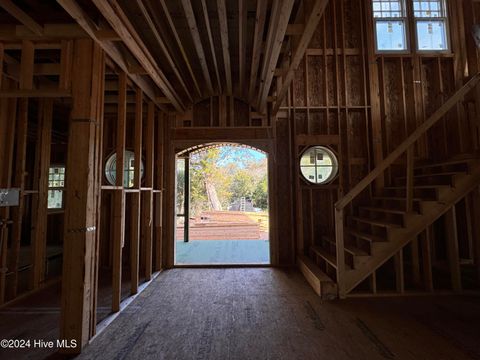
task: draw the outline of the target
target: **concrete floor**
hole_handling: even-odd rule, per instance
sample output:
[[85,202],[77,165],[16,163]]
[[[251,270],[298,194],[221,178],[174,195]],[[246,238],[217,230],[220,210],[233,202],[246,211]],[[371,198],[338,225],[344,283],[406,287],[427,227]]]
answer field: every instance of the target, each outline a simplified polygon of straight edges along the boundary
[[270,264],[269,245],[269,240],[193,240],[187,243],[180,241],[176,242],[176,265],[189,264],[199,264],[203,265],[210,264]]
[[442,360],[480,359],[480,301],[479,297],[443,296],[432,297],[351,299],[334,302],[324,302],[312,291],[299,272],[293,269],[253,268],[233,268],[229,269],[174,269],[163,272],[154,281],[107,329],[91,342],[78,359],[165,359],[169,360],[206,359],[273,359],[298,360],[341,359],[365,360],[380,359]]

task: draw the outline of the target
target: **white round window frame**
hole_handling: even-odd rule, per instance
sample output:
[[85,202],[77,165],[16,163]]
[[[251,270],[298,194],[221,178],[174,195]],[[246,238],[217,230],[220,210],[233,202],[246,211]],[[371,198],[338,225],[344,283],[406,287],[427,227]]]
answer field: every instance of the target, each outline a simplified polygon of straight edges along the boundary
[[[104,170],[104,175],[107,181],[110,185],[115,186],[116,184],[116,175],[114,179],[111,174],[113,173],[108,170],[112,167],[112,163],[116,163],[116,152],[112,152],[107,158],[107,162],[106,160]],[[129,150],[125,150],[125,159],[129,158],[134,159],[134,152],[133,152]],[[140,168],[141,174],[140,172],[141,181],[143,180],[144,176],[144,166],[143,159],[141,159],[140,166],[141,164]],[[126,187],[124,182],[124,188],[132,188],[133,186],[134,185]]]
[[[316,185],[321,186],[330,184],[337,179],[339,172],[339,164],[338,157],[335,151],[329,147],[322,145],[314,145],[308,147],[304,150],[302,152],[299,159],[299,166],[300,174],[303,179],[307,184],[312,185]],[[307,178],[302,171],[302,167],[301,163],[303,156],[311,150],[316,148],[320,148],[326,152],[330,156],[332,160],[332,169],[333,169],[332,173],[325,181],[319,182],[314,182]]]

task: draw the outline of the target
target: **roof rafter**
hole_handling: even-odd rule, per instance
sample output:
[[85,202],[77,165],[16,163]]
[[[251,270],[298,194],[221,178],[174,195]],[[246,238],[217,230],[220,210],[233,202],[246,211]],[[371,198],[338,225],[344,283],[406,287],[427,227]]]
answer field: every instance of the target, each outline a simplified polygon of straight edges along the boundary
[[239,12],[239,28],[238,32],[239,48],[239,93],[243,95],[245,93],[246,61],[246,51],[247,13],[247,0],[238,0]]
[[[103,41],[96,36],[97,29],[95,24],[76,2],[75,0],[56,0],[64,9],[68,13],[74,18],[77,22],[108,55],[123,71],[128,72],[128,65],[123,56],[116,46],[110,41]],[[163,111],[167,110],[164,105],[160,104],[157,100],[154,88],[145,79],[140,76],[132,74],[128,74],[133,82],[139,86],[149,98],[155,102]]]
[[206,0],[201,0],[202,4],[202,8],[205,22],[208,36],[211,53],[213,60],[215,70],[218,84],[218,92],[221,93],[222,91],[221,80],[219,72],[218,66],[213,39],[211,30],[210,21],[208,15],[208,10],[206,2]]
[[262,71],[261,83],[258,100],[258,109],[260,113],[265,111],[268,96],[273,79],[275,71],[282,47],[286,32],[290,16],[293,10],[294,0],[280,0],[280,4],[278,4],[278,10],[272,20],[271,18],[269,32],[270,36],[266,45],[267,49],[266,58],[264,62],[264,67]]
[[207,86],[210,93],[213,94],[213,88],[206,58],[198,28],[191,2],[190,0],[182,0],[181,2],[184,10],[189,27],[191,35],[193,39],[194,46],[196,50]]
[[202,95],[200,87],[192,68],[184,47],[179,36],[172,18],[164,0],[160,0],[161,5],[164,13],[167,19],[167,21],[176,41],[177,45],[179,48],[183,58],[186,64],[191,77],[193,81],[198,94],[200,96]]
[[0,0],[0,6],[12,16],[24,25],[35,34],[40,35],[43,33],[43,27],[10,0]]
[[179,111],[184,111],[185,106],[165,75],[159,67],[154,59],[126,16],[120,6],[116,1],[108,2],[101,0],[91,0],[114,29],[115,29],[125,45],[132,53],[138,61],[144,68],[155,83],[171,101],[173,106]]
[[249,87],[248,96],[249,101],[252,102],[257,81],[257,77],[259,64],[262,51],[263,36],[266,19],[267,3],[269,2],[266,0],[257,0],[256,16],[253,45],[252,58]]
[[225,0],[217,0],[217,8],[219,20],[221,40],[225,72],[226,81],[227,89],[227,94],[232,96],[232,75],[231,68],[229,47],[228,30],[227,13]]
[[179,81],[181,85],[189,99],[193,102],[192,96],[184,80],[179,71],[177,66],[173,60],[157,28],[155,23],[150,15],[152,12],[147,10],[142,0],[137,0],[137,3],[142,13],[148,24],[151,31],[164,54],[173,70],[175,75]]

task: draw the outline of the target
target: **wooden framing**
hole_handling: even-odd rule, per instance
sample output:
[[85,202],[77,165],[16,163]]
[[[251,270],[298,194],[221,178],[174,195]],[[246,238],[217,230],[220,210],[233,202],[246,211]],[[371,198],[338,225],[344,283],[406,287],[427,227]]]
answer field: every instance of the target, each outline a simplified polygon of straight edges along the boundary
[[75,40],[74,45],[73,65],[77,71],[73,72],[72,85],[73,105],[70,117],[67,169],[66,176],[67,180],[65,226],[62,289],[61,338],[77,340],[77,347],[63,350],[70,353],[79,353],[92,335],[95,328],[95,297],[97,282],[95,267],[98,260],[96,237],[97,202],[96,193],[100,184],[98,177],[100,173],[96,168],[99,164],[95,159],[95,149],[100,140],[97,136],[96,127],[102,125],[101,99],[103,95],[104,71],[104,53],[92,40]]
[[[105,265],[112,274],[112,312],[122,309],[122,276],[130,260],[130,294],[137,294],[142,278],[151,279],[156,271],[173,266],[174,157],[177,150],[197,144],[222,141],[238,142],[260,147],[269,153],[272,251],[272,265],[292,265],[296,260],[319,294],[324,289],[341,297],[391,294],[436,293],[449,278],[452,292],[463,293],[470,282],[465,267],[473,267],[480,278],[479,207],[478,172],[480,93],[479,58],[470,30],[480,17],[478,1],[448,1],[451,52],[427,53],[415,50],[416,37],[411,15],[408,19],[410,51],[386,54],[376,51],[371,1],[281,0],[258,0],[254,8],[245,0],[232,3],[224,0],[176,3],[165,1],[138,0],[133,5],[116,1],[92,0],[97,8],[87,11],[76,0],[57,0],[71,17],[72,23],[39,23],[10,0],[0,0],[0,6],[13,16],[19,24],[2,24],[0,33],[0,188],[20,188],[20,207],[0,208],[0,305],[32,289],[40,289],[46,281],[47,216],[48,174],[53,140],[65,145],[66,135],[55,130],[64,109],[71,107],[68,147],[64,247],[61,337],[78,340],[79,348],[66,350],[77,354],[95,333],[98,281]],[[339,157],[339,175],[329,184],[310,184],[302,177],[298,164],[301,153],[310,146],[327,146]],[[104,185],[103,155],[117,153],[116,185]],[[125,152],[133,148],[135,155],[134,187],[125,190]],[[21,253],[31,249],[31,270],[22,267]],[[312,253],[313,245],[327,251],[328,261]],[[365,233],[351,234],[358,222]],[[419,201],[424,194],[431,195],[430,201]],[[27,219],[31,219],[32,229],[26,232]],[[140,28],[138,19],[145,19],[145,29]],[[143,179],[140,172],[142,158],[145,166]],[[453,167],[449,161],[466,161]],[[444,164],[428,171],[432,163]],[[131,18],[127,9],[137,9]],[[29,278],[27,291],[22,279]],[[383,279],[393,279],[385,286]]]
[[199,95],[201,94],[201,90],[195,75],[192,69],[192,67],[185,50],[172,19],[172,18],[164,0],[160,0],[160,3],[167,19],[168,23],[176,41],[177,45],[181,51],[182,57],[187,67],[192,80]]
[[295,72],[304,56],[305,52],[325,10],[328,0],[316,0],[312,8],[300,39],[287,72],[283,79],[282,86],[281,88],[277,90],[277,96],[275,105],[273,109],[273,114],[276,114],[280,107],[286,95]]
[[35,207],[32,239],[33,245],[33,253],[32,288],[37,289],[45,279],[46,248],[47,232],[48,187],[51,150],[51,137],[53,110],[53,100],[49,99],[43,99],[40,104],[39,116],[40,122],[40,131],[36,153],[36,171],[38,194],[33,206]]
[[182,0],[182,5],[189,25],[190,31],[193,41],[198,58],[200,62],[201,67],[208,91],[213,95],[213,88],[211,79],[208,67],[206,61],[206,59],[199,32],[196,21],[191,2],[191,0]]
[[143,16],[146,20],[153,35],[154,35],[157,42],[168,61],[170,65],[173,70],[176,77],[182,86],[183,89],[190,100],[190,101],[194,101],[193,100],[192,96],[188,88],[179,72],[178,68],[171,56],[167,48],[165,43],[156,27],[154,22],[148,11],[145,7],[142,0],[137,0],[137,3],[141,11]]
[[230,61],[229,44],[228,31],[227,16],[226,5],[225,0],[217,0],[217,10],[219,19],[221,42],[222,52],[223,56],[224,68],[226,80],[226,91],[227,95],[233,95],[232,78],[232,73]]
[[207,31],[210,48],[211,54],[213,61],[214,66],[216,75],[218,88],[218,92],[220,93],[222,92],[222,88],[220,75],[218,65],[212,33],[210,24],[210,20],[208,14],[208,8],[206,2],[206,0],[201,0],[204,19]]
[[43,32],[43,27],[34,20],[27,14],[17,6],[13,2],[9,0],[0,0],[0,6],[29,29],[32,32],[40,36]]
[[257,81],[257,76],[261,53],[265,23],[266,20],[267,2],[266,0],[258,0],[257,3],[256,17],[254,35],[252,60],[250,76],[248,98],[250,102],[252,102]]
[[274,73],[279,57],[289,20],[293,7],[294,1],[288,0],[282,0],[276,9],[275,15],[270,20],[268,42],[267,40],[265,58],[261,74],[261,84],[257,102],[258,106],[258,111],[262,113],[266,107],[268,94],[273,80]]
[[125,73],[121,72],[119,75],[119,88],[118,92],[119,96],[117,125],[116,142],[116,183],[117,189],[114,193],[114,224],[112,254],[112,311],[119,311],[121,299],[122,270],[122,251],[125,241],[125,194],[124,187],[125,179],[124,179],[126,127],[127,117],[126,110],[127,78]]

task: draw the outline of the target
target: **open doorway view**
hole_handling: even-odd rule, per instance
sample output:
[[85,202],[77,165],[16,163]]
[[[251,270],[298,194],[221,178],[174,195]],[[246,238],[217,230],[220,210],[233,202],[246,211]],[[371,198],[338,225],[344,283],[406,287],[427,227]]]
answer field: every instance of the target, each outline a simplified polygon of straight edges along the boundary
[[175,265],[248,264],[270,264],[268,195],[268,163],[267,154],[259,150],[241,144],[208,144],[189,149],[178,154],[176,160],[176,220],[175,243]]

